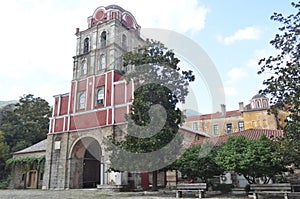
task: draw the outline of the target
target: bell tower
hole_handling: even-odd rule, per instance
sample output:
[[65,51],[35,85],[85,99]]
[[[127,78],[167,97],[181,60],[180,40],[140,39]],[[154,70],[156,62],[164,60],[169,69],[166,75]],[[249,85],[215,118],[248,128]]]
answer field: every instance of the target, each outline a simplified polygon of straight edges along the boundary
[[110,5],[105,7],[102,6],[97,8],[94,12],[92,16],[88,17],[88,29],[81,31],[77,27],[76,31],[77,40],[76,51],[76,55],[72,58],[74,59],[73,72],[73,80],[80,80],[92,75],[97,75],[112,70],[122,71],[122,55],[126,52],[133,50],[133,48],[145,42],[140,37],[140,27],[131,13],[116,5]]
[[126,186],[128,182],[126,173],[118,174],[108,172],[110,160],[105,141],[106,137],[110,136],[114,133],[120,134],[126,130],[126,119],[124,115],[129,113],[133,98],[134,88],[133,82],[126,82],[123,76],[122,57],[126,52],[134,50],[134,48],[146,43],[140,36],[140,27],[131,13],[116,5],[98,7],[88,19],[88,29],[81,31],[77,28],[75,33],[77,40],[76,49],[76,53],[73,59],[73,76],[69,93],[55,95],[52,118],[50,118],[49,131],[47,141],[44,186],[45,189],[86,188],[96,188],[97,186],[116,185]]

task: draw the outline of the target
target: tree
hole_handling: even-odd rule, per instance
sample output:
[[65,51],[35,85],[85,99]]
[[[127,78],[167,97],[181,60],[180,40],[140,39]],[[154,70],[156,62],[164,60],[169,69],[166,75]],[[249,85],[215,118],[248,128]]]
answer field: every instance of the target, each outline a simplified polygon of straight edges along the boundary
[[25,148],[42,140],[46,138],[48,131],[49,122],[49,118],[51,115],[51,109],[47,101],[38,97],[34,97],[31,93],[20,98],[19,102],[15,105],[15,109],[12,111],[7,111],[3,116],[2,123],[0,127],[4,134],[4,140],[9,146],[12,152]]
[[271,108],[271,112],[275,114],[280,110],[287,111],[289,114],[285,121],[287,126],[284,127],[285,135],[284,139],[278,144],[282,147],[278,147],[284,157],[286,157],[286,161],[292,163],[300,164],[300,160],[299,156],[300,152],[300,108],[299,110],[300,102],[300,77],[299,75],[300,67],[299,63],[300,59],[300,7],[300,2],[296,3],[292,2],[292,6],[297,10],[297,14],[292,14],[286,17],[279,13],[275,13],[271,16],[271,20],[282,23],[282,27],[279,28],[280,34],[276,34],[274,39],[269,42],[280,53],[276,56],[271,56],[261,59],[259,63],[261,67],[257,74],[269,73],[273,74],[262,83],[266,87],[260,91],[261,94],[270,96]]
[[6,177],[5,174],[5,163],[7,159],[8,159],[10,155],[9,147],[6,142],[5,144],[3,132],[1,130],[0,133],[0,182]]
[[175,162],[175,168],[180,171],[183,175],[188,177],[189,179],[193,179],[200,178],[203,182],[207,182],[208,179],[218,175],[221,175],[224,171],[216,164],[214,160],[214,156],[216,155],[216,147],[215,147],[210,143],[205,143],[202,145],[194,145],[186,150],[182,156]]
[[[152,189],[157,190],[157,171],[167,166],[176,160],[178,154],[181,148],[181,138],[178,134],[179,125],[181,125],[183,116],[181,110],[175,106],[180,102],[183,102],[188,93],[188,88],[189,82],[194,80],[194,76],[192,75],[192,71],[180,71],[178,64],[180,60],[176,58],[174,52],[168,49],[158,42],[151,41],[145,46],[134,52],[130,52],[124,55],[124,66],[127,71],[125,75],[127,82],[133,81],[135,85],[134,98],[130,113],[126,117],[128,124],[127,133],[124,139],[116,140],[112,137],[113,144],[119,147],[113,151],[111,156],[112,168],[124,171],[152,171],[153,177],[153,182]],[[132,70],[128,69],[135,68]]]
[[264,183],[268,183],[271,178],[280,173],[286,170],[285,165],[280,156],[277,152],[273,141],[269,139],[264,135],[258,140],[250,140],[243,136],[229,137],[227,141],[223,143],[217,152],[215,159],[216,163],[222,168],[227,171],[234,171],[244,176],[250,184],[255,184],[257,178],[264,179]]

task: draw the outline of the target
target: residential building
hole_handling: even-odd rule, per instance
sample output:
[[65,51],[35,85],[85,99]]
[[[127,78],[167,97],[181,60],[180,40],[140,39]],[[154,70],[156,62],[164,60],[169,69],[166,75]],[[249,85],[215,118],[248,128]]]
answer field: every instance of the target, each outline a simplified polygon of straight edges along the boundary
[[243,102],[239,102],[239,108],[235,110],[226,111],[226,105],[222,104],[221,107],[221,111],[214,113],[192,116],[187,117],[186,121],[184,124],[184,126],[207,133],[212,136],[219,136],[231,133],[245,130],[254,128],[263,129],[277,129],[279,125],[283,125],[286,114],[280,111],[278,116],[281,120],[278,122],[273,114],[269,114],[268,111],[269,107],[270,107],[268,98],[261,95],[257,94],[250,101],[245,107]]

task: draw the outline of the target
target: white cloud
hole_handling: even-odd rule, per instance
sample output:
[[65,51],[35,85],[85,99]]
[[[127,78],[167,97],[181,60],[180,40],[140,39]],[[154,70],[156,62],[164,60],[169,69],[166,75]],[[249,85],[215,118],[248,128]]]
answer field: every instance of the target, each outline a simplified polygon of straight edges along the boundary
[[247,74],[247,73],[244,68],[238,68],[236,67],[229,70],[227,74],[231,80],[237,80],[242,78],[246,76]]
[[[121,6],[125,9],[131,12],[135,17],[138,23],[144,28],[161,28],[166,29],[175,30],[182,33],[200,31],[205,27],[205,23],[206,19],[209,9],[203,6],[199,5],[199,1],[195,0],[189,0],[188,4],[185,0],[177,0],[176,2],[171,0],[162,0],[143,1],[129,0],[126,1],[122,0],[116,0],[115,3]],[[105,6],[113,3],[109,0],[103,0],[100,4]],[[91,10],[92,15],[93,10]]]
[[224,86],[224,91],[227,99],[229,97],[237,96],[238,92],[235,87],[231,86]]
[[233,35],[225,37],[219,36],[218,35],[218,40],[225,44],[225,45],[229,45],[232,44],[237,41],[248,40],[255,40],[259,39],[261,32],[259,28],[252,26],[248,26],[250,27],[245,27],[247,28],[237,30]]
[[249,75],[249,71],[245,68],[241,67],[233,67],[235,68],[231,68],[227,73],[228,80],[227,78],[224,82],[224,87],[226,98],[234,97],[238,97],[240,93],[241,86],[245,80],[246,79],[247,79]]
[[[281,53],[275,49],[270,47],[271,48],[259,49],[254,51],[252,58],[249,59],[246,66],[250,68],[254,69],[258,71],[260,69],[261,65],[258,64],[261,59],[266,58],[266,59],[270,57],[268,56],[276,56]],[[284,59],[287,61],[288,59],[289,58]]]

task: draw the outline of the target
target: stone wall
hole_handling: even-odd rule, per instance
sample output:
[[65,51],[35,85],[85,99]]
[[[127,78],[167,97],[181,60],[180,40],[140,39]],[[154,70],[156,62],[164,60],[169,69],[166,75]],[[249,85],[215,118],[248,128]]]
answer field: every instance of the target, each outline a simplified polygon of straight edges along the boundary
[[[116,127],[114,126],[106,126],[108,127],[72,132],[67,132],[59,134],[49,134],[47,139],[47,147],[44,184],[43,189],[54,189],[77,188],[82,188],[82,168],[81,168],[83,164],[82,157],[77,157],[84,155],[85,148],[78,149],[78,145],[79,141],[83,142],[82,146],[87,145],[92,141],[89,140],[96,140],[99,144],[101,148],[101,164],[103,164],[102,168],[108,168],[109,160],[109,152],[106,150],[105,139],[115,131],[115,137],[121,138],[124,133],[122,132],[126,125],[121,125]],[[103,183],[107,183],[109,180],[107,174],[102,174],[107,176],[104,176]],[[75,178],[79,180],[76,182]],[[78,170],[75,172],[76,168]]]
[[[43,183],[44,173],[42,173],[36,170],[29,170],[27,173],[22,166],[18,165],[16,165],[11,174],[11,179],[8,186],[8,189],[41,189],[43,185]],[[35,173],[35,177],[33,180],[33,182],[30,182],[30,173]]]

